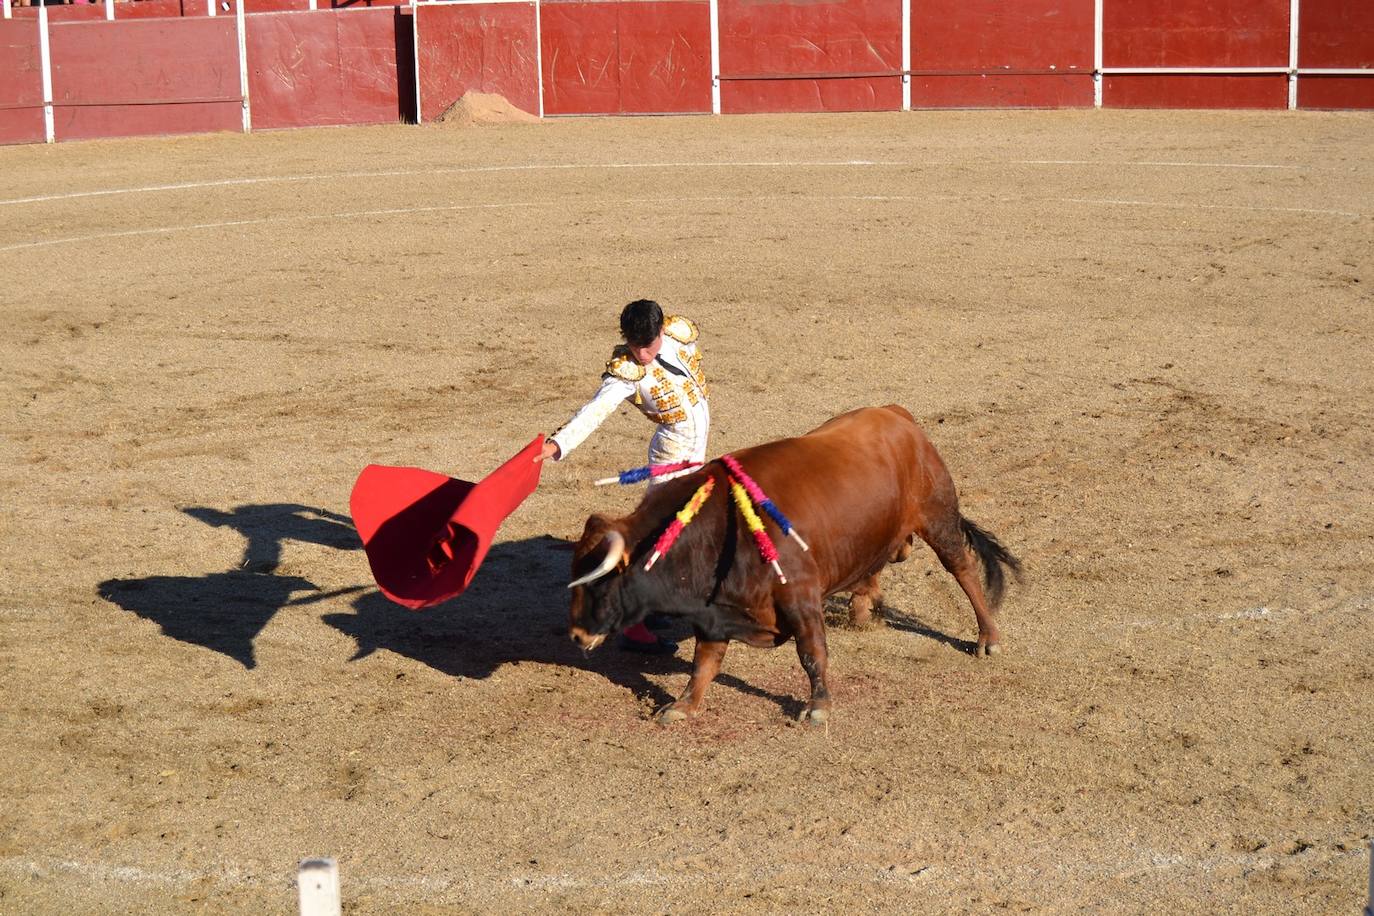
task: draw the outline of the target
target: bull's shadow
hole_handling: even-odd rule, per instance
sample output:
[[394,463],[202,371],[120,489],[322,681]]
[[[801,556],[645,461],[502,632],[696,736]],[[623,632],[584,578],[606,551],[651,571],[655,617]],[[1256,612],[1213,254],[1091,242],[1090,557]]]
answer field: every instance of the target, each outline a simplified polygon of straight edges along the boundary
[[[416,660],[448,675],[484,680],[503,666],[529,662],[579,668],[597,673],[656,707],[676,699],[646,675],[681,673],[684,687],[692,663],[679,656],[652,656],[627,652],[608,646],[588,657],[568,639],[568,584],[573,544],[548,535],[493,545],[471,586],[462,595],[435,608],[417,612],[396,605],[375,591],[354,599],[353,614],[326,614],[323,621],[356,640],[355,661],[382,649]],[[801,699],[770,693],[722,672],[715,683],[773,701],[794,717],[803,706]],[[690,647],[693,638],[687,625],[678,623],[669,635]]]
[[[888,628],[913,634],[949,646],[967,654],[975,654],[976,642],[958,638],[935,628],[915,614],[897,609],[881,601],[873,610],[873,614]],[[832,628],[847,626],[849,621],[849,602],[847,597],[831,596],[825,600],[824,611],[827,626]]]
[[204,507],[187,507],[183,512],[209,525],[233,527],[245,537],[244,553],[233,569],[199,576],[154,576],[136,579],[109,579],[97,586],[100,597],[160,626],[165,636],[220,652],[249,668],[256,667],[252,642],[280,608],[290,605],[307,604],[363,589],[363,585],[324,593],[304,577],[275,575],[285,541],[292,540],[345,550],[361,548],[350,519],[337,513],[294,503],[244,505],[227,511]]

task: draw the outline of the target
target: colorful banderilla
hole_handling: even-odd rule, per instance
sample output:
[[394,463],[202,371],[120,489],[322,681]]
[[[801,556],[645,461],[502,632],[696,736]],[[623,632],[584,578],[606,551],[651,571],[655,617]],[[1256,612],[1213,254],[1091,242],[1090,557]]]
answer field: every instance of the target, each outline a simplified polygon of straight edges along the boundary
[[616,484],[627,485],[666,475],[672,475],[701,466],[702,462],[690,461],[645,466],[620,472],[618,475],[597,480],[593,483],[597,486]]
[[660,536],[655,544],[654,548],[644,567],[646,571],[652,568],[659,558],[669,550],[687,524],[692,521],[714,488],[714,479],[708,476],[703,484],[697,489],[687,503],[676,515],[674,519]]
[[731,481],[731,488],[734,499],[748,528],[754,537],[760,554],[764,561],[770,563],[784,585],[788,581],[780,568],[776,548],[764,527],[763,522],[755,512],[745,488],[739,481]]
[[732,455],[726,454],[720,458],[735,479],[744,486],[750,498],[776,522],[785,535],[794,538],[804,551],[809,551],[809,546],[786,517],[766,495],[753,479],[747,474],[739,463]]

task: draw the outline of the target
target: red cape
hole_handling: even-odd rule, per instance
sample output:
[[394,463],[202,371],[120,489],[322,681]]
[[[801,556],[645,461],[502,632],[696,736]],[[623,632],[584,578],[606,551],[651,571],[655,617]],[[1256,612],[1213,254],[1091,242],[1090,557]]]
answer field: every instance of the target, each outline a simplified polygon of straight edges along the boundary
[[350,510],[378,587],[390,600],[412,609],[426,608],[458,596],[468,587],[487,553],[498,526],[537,488],[543,463],[532,460],[542,449],[544,438],[541,434],[512,458],[476,484],[417,468],[370,465],[359,475],[350,498]]

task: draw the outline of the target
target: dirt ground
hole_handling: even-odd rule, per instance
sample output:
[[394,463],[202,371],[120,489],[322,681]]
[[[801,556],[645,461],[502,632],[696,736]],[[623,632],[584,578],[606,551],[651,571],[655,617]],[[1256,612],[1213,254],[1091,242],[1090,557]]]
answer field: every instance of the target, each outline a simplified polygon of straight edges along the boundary
[[[299,859],[337,857],[346,912],[1357,912],[1366,895],[1374,784],[1374,116],[1336,113],[971,112],[771,117],[561,120],[469,130],[387,127],[0,148],[3,506],[0,513],[0,912],[292,912]],[[378,595],[346,513],[352,480],[367,463],[410,464],[474,479],[568,416],[594,390],[623,303],[647,295],[699,323],[713,395],[713,454],[801,431],[854,406],[900,402],[919,417],[955,474],[966,512],[1021,556],[1029,577],[1003,604],[1004,655],[980,662],[967,652],[975,621],[958,588],[925,548],[886,576],[885,625],[855,632],[834,598],[829,638],[836,705],[828,730],[792,725],[807,690],[794,650],[731,649],[701,719],[664,729],[649,714],[685,686],[692,640],[661,660],[604,649],[585,660],[566,638],[568,546],[592,511],[628,512],[639,492],[590,482],[642,461],[650,426],[627,407],[562,464],[507,523],[471,590],[442,608],[410,613]]]

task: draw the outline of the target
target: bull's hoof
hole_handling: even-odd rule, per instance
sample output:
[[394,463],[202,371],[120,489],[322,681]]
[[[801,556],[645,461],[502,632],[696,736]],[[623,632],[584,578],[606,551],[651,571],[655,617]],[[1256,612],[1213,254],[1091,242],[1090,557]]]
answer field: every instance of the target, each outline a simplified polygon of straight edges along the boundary
[[671,704],[659,710],[655,715],[655,720],[662,725],[669,725],[674,723],[683,721],[689,718],[688,713]]
[[821,708],[814,708],[808,707],[802,711],[798,717],[798,721],[804,725],[814,725],[819,726],[823,725],[828,721],[829,715],[829,710]]
[[987,643],[979,642],[975,651],[975,655],[980,658],[993,656],[1001,653],[1002,649],[1000,643]]

